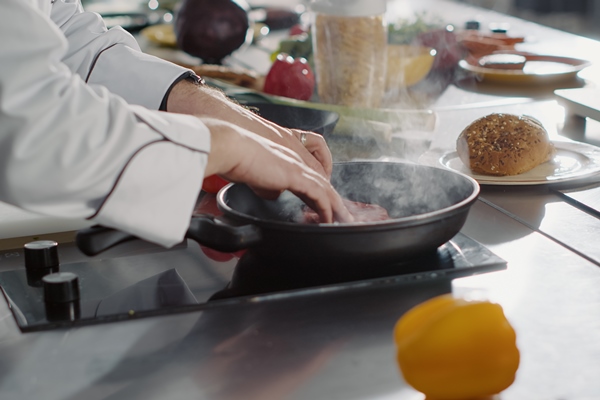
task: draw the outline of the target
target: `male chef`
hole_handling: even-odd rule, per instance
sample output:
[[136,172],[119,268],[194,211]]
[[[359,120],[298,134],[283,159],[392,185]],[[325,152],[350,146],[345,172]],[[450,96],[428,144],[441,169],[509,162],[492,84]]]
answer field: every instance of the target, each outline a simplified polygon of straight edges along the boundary
[[121,230],[167,247],[180,242],[184,236],[204,178],[216,173],[231,181],[248,183],[259,195],[272,197],[287,189],[297,194],[319,213],[323,221],[348,221],[352,219],[328,179],[331,169],[331,155],[322,137],[312,133],[286,129],[268,122],[228,100],[220,93],[205,86],[192,72],[171,63],[142,53],[133,37],[121,28],[107,29],[98,14],[84,12],[79,0],[1,0],[0,5],[0,185],[0,200],[37,213],[61,217],[90,219],[99,224]]

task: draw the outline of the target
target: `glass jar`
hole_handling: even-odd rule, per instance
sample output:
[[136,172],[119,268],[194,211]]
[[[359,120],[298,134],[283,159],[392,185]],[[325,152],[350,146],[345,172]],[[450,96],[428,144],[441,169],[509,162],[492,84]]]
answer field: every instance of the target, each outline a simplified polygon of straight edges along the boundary
[[376,108],[381,105],[384,93],[387,58],[387,26],[385,22],[386,0],[312,0],[311,7],[313,14],[312,29],[314,60],[318,96],[321,102],[355,107]]

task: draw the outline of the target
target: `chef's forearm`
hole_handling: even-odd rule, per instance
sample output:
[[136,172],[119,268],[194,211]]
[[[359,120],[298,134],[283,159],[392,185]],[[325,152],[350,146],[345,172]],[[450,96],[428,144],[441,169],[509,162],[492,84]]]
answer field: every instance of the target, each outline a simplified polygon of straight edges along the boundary
[[[274,135],[279,135],[276,130],[253,112],[237,104],[230,99],[220,90],[204,85],[200,85],[193,83],[188,80],[184,80],[177,83],[170,91],[167,101],[166,111],[170,112],[194,115],[200,117],[208,117],[221,119],[267,137]],[[267,130],[269,130],[269,134],[261,134]]]
[[[191,114],[200,117],[209,117],[223,120],[270,140],[291,150],[298,154],[306,164],[318,172],[326,176],[331,176],[332,160],[331,154],[323,137],[314,133],[304,133],[305,136],[298,130],[285,128],[261,117],[252,111],[235,103],[229,99],[219,90],[184,80],[175,84],[168,95],[166,110],[175,113]],[[309,137],[308,141],[302,141],[300,137]]]
[[230,106],[230,102],[222,91],[203,84],[198,84],[189,79],[184,79],[176,83],[169,92],[166,104],[166,111],[170,112],[203,116],[212,116],[219,117],[218,114],[228,110]]

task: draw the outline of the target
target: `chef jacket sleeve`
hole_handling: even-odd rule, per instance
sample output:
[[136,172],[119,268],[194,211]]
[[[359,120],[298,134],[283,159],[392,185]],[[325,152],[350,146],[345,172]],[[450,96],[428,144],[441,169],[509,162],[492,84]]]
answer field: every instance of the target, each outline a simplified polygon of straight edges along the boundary
[[184,237],[200,188],[210,146],[210,134],[207,127],[198,119],[192,116],[160,112],[129,104],[102,86],[87,84],[61,61],[68,50],[68,44],[60,30],[39,10],[25,0],[1,0],[0,5],[0,36],[11,39],[0,41],[0,200],[39,214],[78,219],[89,218],[102,225],[125,231],[144,239],[167,246],[179,243]]
[[167,61],[141,52],[137,42],[133,36],[120,27],[115,27],[108,30],[99,14],[84,11],[79,0],[55,0],[52,7],[51,18],[63,32],[70,46],[62,61],[74,72],[81,76],[87,83],[103,85],[110,91],[124,98],[128,103],[141,105],[151,109],[158,109],[168,89],[176,79],[187,71],[186,69]]

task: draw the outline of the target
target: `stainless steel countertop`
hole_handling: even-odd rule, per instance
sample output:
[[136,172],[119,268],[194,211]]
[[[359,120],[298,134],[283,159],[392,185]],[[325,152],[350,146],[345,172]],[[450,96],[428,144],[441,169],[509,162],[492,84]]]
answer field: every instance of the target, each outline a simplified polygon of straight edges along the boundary
[[[483,244],[508,262],[507,270],[450,280],[443,278],[337,291],[322,291],[260,299],[256,301],[197,312],[40,333],[21,334],[4,299],[0,301],[0,399],[92,400],[99,399],[209,399],[214,400],[253,399],[424,399],[404,383],[396,365],[392,329],[397,319],[411,306],[440,293],[475,291],[502,305],[516,332],[522,358],[515,383],[500,395],[501,400],[600,399],[600,309],[600,251],[595,241],[600,231],[600,220],[570,205],[546,186],[530,187],[483,187],[480,198],[471,210],[462,232]],[[436,104],[439,119],[433,145],[449,148],[462,128],[474,118],[492,111],[530,113],[552,126],[551,132],[593,142],[595,125],[588,122],[587,131],[571,130],[554,99],[546,94],[535,97],[489,94],[450,86]],[[512,26],[535,35],[543,46],[548,37],[554,41],[545,46],[555,52],[566,51],[571,55],[600,57],[599,43],[509,18]],[[444,1],[411,2],[457,19],[505,20],[501,15]],[[63,248],[63,262],[76,261],[82,257],[74,248]],[[0,253],[0,268],[10,263],[11,252]],[[195,244],[174,251],[193,252]]]

